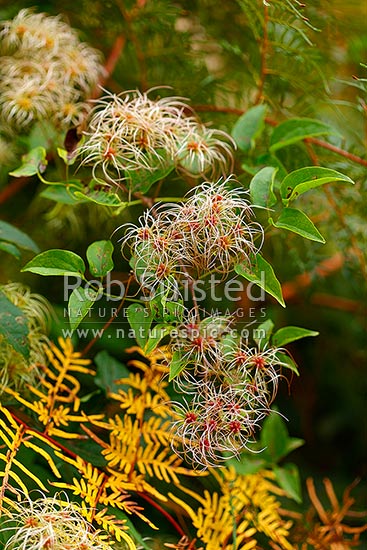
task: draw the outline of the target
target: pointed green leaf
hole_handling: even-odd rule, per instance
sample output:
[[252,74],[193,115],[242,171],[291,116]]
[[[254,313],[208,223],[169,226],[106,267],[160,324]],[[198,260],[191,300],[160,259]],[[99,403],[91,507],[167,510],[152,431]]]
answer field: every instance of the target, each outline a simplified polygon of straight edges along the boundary
[[10,254],[16,258],[19,259],[21,258],[21,253],[19,249],[14,245],[10,243],[2,241],[0,241],[0,250],[2,251]]
[[28,333],[29,335],[28,321],[26,316],[21,309],[16,306],[8,299],[4,293],[0,291],[0,341],[5,337],[6,342],[12,346],[16,352],[20,353],[25,359],[29,359]]
[[299,376],[299,372],[298,367],[294,360],[287,354],[277,350],[276,354],[277,360],[278,358],[279,365],[290,370],[296,374],[298,376]]
[[172,354],[172,358],[170,364],[169,381],[171,381],[181,373],[184,369],[186,365],[186,363],[182,358],[180,352],[176,351]]
[[306,138],[329,134],[337,134],[337,132],[328,125],[317,120],[305,118],[295,118],[293,119],[289,119],[275,127],[270,138],[270,151],[273,153],[279,149],[302,140]]
[[4,221],[0,221],[0,241],[6,241],[23,249],[30,250],[36,253],[40,251],[37,245],[27,234],[10,224]]
[[78,157],[74,154],[75,155],[69,155],[69,152],[66,150],[62,148],[58,147],[57,150],[57,152],[60,158],[64,161],[66,165],[73,165],[75,162],[77,158]]
[[111,355],[105,350],[103,350],[94,357],[94,362],[97,367],[96,375],[94,381],[97,386],[107,393],[112,392],[117,392],[120,387],[116,382],[119,378],[127,378],[130,372],[128,368]]
[[33,149],[27,154],[22,156],[22,163],[20,167],[13,171],[9,173],[11,175],[15,177],[22,177],[35,175],[39,172],[43,172],[47,164],[46,153],[46,149],[40,146]]
[[280,190],[281,196],[285,205],[307,191],[325,184],[337,181],[354,184],[353,180],[347,176],[334,170],[322,167],[314,166],[310,167],[305,167],[294,171],[288,174],[281,183]]
[[272,207],[277,201],[276,197],[273,191],[273,185],[274,179],[277,169],[273,167],[265,167],[259,171],[252,179],[249,186],[251,201],[254,205],[265,207]]
[[254,331],[254,340],[258,346],[264,347],[269,341],[274,327],[274,323],[271,319],[267,319],[267,320],[260,324]]
[[287,463],[282,467],[274,466],[273,470],[275,474],[277,480],[280,486],[288,495],[290,497],[298,503],[302,503],[302,494],[301,483],[298,469],[296,465],[291,463]]
[[97,241],[91,244],[88,248],[86,254],[88,261],[91,274],[96,277],[102,277],[104,276],[113,269],[114,265],[112,258],[114,248],[112,242],[108,240],[104,240],[100,241]]
[[84,318],[88,313],[95,302],[101,295],[102,289],[96,291],[89,287],[84,288],[79,286],[78,288],[74,289],[69,298],[68,305],[68,311],[69,321],[71,329],[76,329]]
[[264,121],[267,108],[267,106],[263,104],[251,108],[237,120],[232,130],[231,134],[237,145],[240,150],[247,152],[253,147],[256,139],[261,133],[265,125]]
[[161,340],[166,336],[170,334],[174,327],[172,325],[162,324],[158,324],[152,328],[149,332],[149,336],[144,348],[144,352],[148,355],[154,351],[158,345]]
[[283,418],[277,413],[271,410],[271,414],[264,421],[260,436],[261,445],[266,448],[264,451],[271,460],[274,463],[278,462],[282,457],[286,455],[288,446],[287,444],[289,436],[288,431]]
[[291,342],[307,337],[314,336],[318,336],[319,334],[318,332],[294,326],[288,326],[278,329],[274,334],[272,340],[272,344],[277,347],[281,347]]
[[288,230],[298,234],[307,239],[325,244],[325,240],[308,216],[303,212],[297,209],[284,207],[276,223],[270,217],[270,221],[275,227]]
[[264,290],[272,296],[285,308],[285,305],[280,284],[271,265],[259,254],[253,257],[254,258],[250,266],[247,265],[237,264],[234,269],[237,274],[244,277],[247,280],[255,284]]
[[47,276],[50,275],[62,275],[74,276],[84,278],[85,266],[83,259],[73,252],[59,249],[51,249],[36,256],[26,264],[21,271],[29,271],[38,274]]
[[143,305],[134,303],[127,308],[126,312],[127,318],[132,329],[134,333],[136,341],[141,348],[144,348],[145,345],[149,336],[149,331],[153,318],[151,314]]

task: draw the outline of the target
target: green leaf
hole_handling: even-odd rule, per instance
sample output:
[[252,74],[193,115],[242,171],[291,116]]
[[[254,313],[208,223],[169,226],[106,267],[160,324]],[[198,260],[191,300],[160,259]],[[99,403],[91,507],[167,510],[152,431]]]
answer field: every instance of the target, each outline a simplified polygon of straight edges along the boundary
[[87,193],[83,193],[79,191],[76,191],[73,193],[75,197],[98,204],[103,206],[114,207],[118,207],[120,208],[129,206],[127,202],[122,202],[118,195],[111,191],[96,190],[92,190]]
[[10,254],[15,257],[15,258],[20,259],[21,255],[21,253],[19,249],[14,245],[10,243],[2,241],[0,241],[0,250],[1,250]]
[[290,356],[285,353],[278,351],[277,353],[276,351],[276,356],[279,362],[282,366],[283,367],[288,369],[295,373],[298,377],[299,376],[299,372],[297,364],[294,361]]
[[231,134],[240,150],[247,152],[254,147],[255,140],[262,132],[265,124],[264,122],[267,106],[263,104],[251,108],[237,120],[232,130]]
[[186,362],[182,360],[182,358],[180,352],[176,351],[172,354],[172,358],[170,364],[169,381],[171,381],[181,373],[184,369],[186,365]]
[[141,348],[144,348],[149,336],[149,330],[152,322],[153,316],[143,305],[134,303],[129,306],[126,311],[127,318],[133,331],[134,331],[136,341]]
[[311,167],[305,167],[294,171],[288,174],[281,183],[280,192],[284,204],[287,205],[291,201],[296,199],[300,195],[311,189],[318,187],[325,184],[337,181],[354,184],[354,181],[350,178],[339,172],[328,168],[315,166]]
[[40,251],[37,245],[27,234],[10,224],[4,221],[0,221],[0,241],[6,241],[23,249],[30,250],[36,253]]
[[47,164],[46,153],[46,149],[40,146],[33,149],[27,154],[22,156],[22,165],[15,170],[9,173],[11,175],[15,177],[22,177],[35,175],[39,172],[43,172]]
[[62,275],[74,276],[84,278],[85,266],[83,259],[73,252],[59,249],[51,249],[36,256],[22,268],[22,272],[26,271],[47,276],[50,275]]
[[285,308],[285,304],[282,293],[281,286],[277,278],[271,265],[259,254],[255,255],[250,266],[238,264],[234,267],[235,271],[238,275],[242,276],[247,280],[255,284],[272,296]]
[[162,165],[158,165],[152,172],[148,170],[138,170],[134,171],[126,172],[129,184],[129,188],[134,192],[140,192],[144,194],[151,188],[153,184],[160,180],[166,178],[173,170],[175,166],[171,163]]
[[291,342],[307,337],[314,336],[318,336],[319,334],[318,332],[294,326],[288,326],[278,329],[274,334],[272,340],[272,344],[277,347],[281,347]]
[[272,411],[270,415],[264,421],[260,436],[261,445],[266,448],[264,451],[274,463],[278,462],[281,458],[287,454],[288,444],[288,431],[284,421],[278,413]]
[[78,288],[74,289],[69,298],[68,305],[68,311],[70,327],[72,330],[76,329],[92,307],[96,300],[98,300],[102,292],[102,288],[96,291],[89,287],[84,288],[79,286]]
[[[269,341],[274,327],[274,323],[271,319],[267,319],[267,320],[260,324],[254,331],[254,340],[257,344],[259,347],[261,343],[261,348],[263,348]],[[265,337],[262,337],[263,334],[265,334]]]
[[14,349],[14,350],[22,355],[26,359],[30,358],[29,357],[28,333],[29,335],[28,321],[26,316],[21,309],[17,307],[8,299],[4,293],[0,291],[0,341],[4,338]]
[[77,197],[72,193],[69,185],[65,184],[59,185],[53,185],[43,190],[40,194],[41,197],[63,204],[73,205],[88,202],[87,199],[82,199]]
[[325,240],[319,232],[309,217],[305,213],[300,210],[288,207],[284,207],[277,221],[273,221],[270,217],[270,221],[275,227],[288,230],[300,235],[305,238],[325,244]]
[[274,466],[273,470],[275,474],[277,480],[280,486],[287,494],[290,497],[298,503],[302,503],[302,494],[301,483],[298,469],[296,465],[291,463],[288,463],[282,467]]
[[265,207],[271,207],[278,201],[273,191],[273,185],[274,179],[277,169],[273,167],[265,167],[258,172],[256,174],[252,179],[249,186],[251,201],[254,205]]
[[112,356],[105,350],[103,350],[94,357],[94,362],[97,368],[96,371],[96,376],[94,377],[94,381],[97,386],[107,393],[112,392],[117,392],[120,387],[116,382],[118,379],[128,377],[129,371],[127,367]]
[[270,151],[273,153],[279,149],[302,140],[306,138],[329,134],[337,134],[337,132],[328,125],[317,120],[305,118],[294,118],[281,123],[275,127],[270,138]]
[[166,336],[170,334],[174,327],[172,325],[164,324],[158,324],[152,328],[149,332],[149,336],[144,347],[144,352],[148,355],[154,351],[158,345],[161,340]]
[[88,261],[91,274],[96,277],[102,277],[104,276],[113,269],[114,265],[112,258],[114,248],[112,242],[109,240],[104,240],[100,241],[97,241],[91,244],[88,248],[86,254]]

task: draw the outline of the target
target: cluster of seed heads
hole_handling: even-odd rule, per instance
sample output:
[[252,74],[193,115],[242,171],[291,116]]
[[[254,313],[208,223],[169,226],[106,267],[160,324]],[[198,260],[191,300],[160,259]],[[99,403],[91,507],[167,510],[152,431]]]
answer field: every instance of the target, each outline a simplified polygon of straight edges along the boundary
[[104,536],[99,532],[84,518],[78,505],[74,503],[60,500],[60,494],[53,497],[43,497],[33,501],[29,499],[23,502],[14,504],[16,511],[11,513],[11,517],[8,528],[5,524],[1,529],[3,533],[7,532],[12,533],[5,545],[4,550],[112,550],[111,546],[104,540]]
[[78,153],[82,158],[81,165],[92,165],[94,177],[115,185],[129,178],[129,173],[141,170],[151,173],[163,168],[175,167],[194,176],[211,173],[215,171],[224,172],[232,162],[233,143],[230,137],[222,131],[207,128],[192,115],[189,107],[178,98],[170,97],[153,100],[145,93],[134,91],[117,95],[108,93],[102,98],[96,101],[96,106],[92,112],[85,133],[84,141],[78,149]]
[[[139,219],[140,225],[128,224],[123,242],[123,249],[127,244],[133,257],[133,268],[137,279],[143,287],[155,292],[165,293],[172,291],[179,293],[180,283],[185,279],[195,280],[210,273],[219,273],[224,279],[237,263],[248,264],[250,260],[250,255],[257,252],[262,243],[262,228],[253,222],[249,222],[251,209],[241,189],[231,190],[227,187],[230,181],[229,177],[225,182],[205,183],[196,187],[183,203],[166,207],[154,207],[148,211]],[[255,244],[255,236],[259,237],[259,243]]]
[[225,460],[234,456],[238,457],[244,449],[251,450],[251,445],[254,441],[254,435],[262,420],[269,414],[271,405],[276,396],[282,363],[277,348],[260,349],[253,347],[230,330],[231,317],[209,316],[202,320],[197,319],[197,311],[191,311],[177,330],[177,337],[172,341],[173,360],[180,365],[181,372],[174,380],[176,390],[184,396],[183,401],[173,404],[177,418],[173,425],[172,448],[197,468],[205,468],[220,465]]
[[50,120],[56,125],[64,128],[72,124],[77,124],[86,116],[87,108],[86,100],[97,83],[103,72],[100,53],[80,41],[76,32],[57,16],[49,16],[43,13],[34,13],[28,9],[23,9],[11,20],[0,22],[0,53],[1,57],[0,76],[0,118],[3,130],[8,131],[27,128],[37,120]]

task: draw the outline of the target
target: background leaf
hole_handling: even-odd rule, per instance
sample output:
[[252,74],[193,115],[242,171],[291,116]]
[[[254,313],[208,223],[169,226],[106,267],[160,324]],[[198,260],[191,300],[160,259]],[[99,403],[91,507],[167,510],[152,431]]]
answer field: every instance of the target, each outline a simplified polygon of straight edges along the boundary
[[102,277],[104,276],[113,269],[114,265],[112,258],[114,248],[112,242],[109,240],[101,240],[93,243],[89,246],[86,253],[88,261],[91,274],[96,277]]
[[36,253],[40,251],[37,245],[27,234],[10,224],[4,221],[0,221],[0,241],[6,241],[15,245],[20,248],[32,251]]
[[270,221],[275,227],[287,230],[298,234],[307,239],[325,244],[325,240],[308,216],[300,210],[292,208],[286,207],[282,211],[278,219],[274,222],[270,217]]
[[273,153],[279,149],[302,140],[308,137],[313,137],[327,134],[338,133],[329,126],[329,125],[314,119],[304,118],[293,118],[283,122],[274,128],[270,140],[270,151]]
[[87,314],[95,302],[99,297],[101,295],[101,291],[96,291],[89,287],[86,288],[80,287],[75,289],[74,289],[69,298],[68,305],[68,311],[70,327],[74,330],[78,327],[80,323]]
[[11,175],[15,177],[24,177],[31,176],[43,171],[47,164],[46,153],[46,149],[40,146],[33,149],[27,154],[22,156],[22,165],[15,170],[9,173]]
[[12,346],[16,352],[20,353],[25,359],[29,359],[28,334],[29,334],[28,321],[26,316],[21,309],[17,307],[6,297],[4,293],[0,291],[0,341],[4,338]]
[[273,191],[273,183],[274,177],[277,171],[276,167],[263,167],[252,179],[249,188],[250,192],[251,202],[255,205],[266,207],[271,207],[278,201]]
[[253,147],[255,140],[261,133],[264,127],[264,122],[267,106],[263,104],[251,108],[237,120],[232,130],[231,134],[240,150],[247,152]]
[[62,275],[74,276],[84,278],[85,266],[83,259],[73,252],[65,250],[55,249],[51,249],[39,254],[26,264],[21,271],[30,271],[30,272],[47,276],[50,275]]

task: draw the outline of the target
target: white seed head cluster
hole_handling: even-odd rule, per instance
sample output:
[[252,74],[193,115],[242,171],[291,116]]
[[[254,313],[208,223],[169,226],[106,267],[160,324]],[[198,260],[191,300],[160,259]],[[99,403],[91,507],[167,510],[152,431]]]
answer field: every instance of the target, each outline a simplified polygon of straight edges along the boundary
[[[46,335],[49,322],[50,311],[48,304],[42,296],[33,293],[26,287],[17,283],[10,283],[5,285],[0,285],[0,292],[14,305],[24,314],[28,331],[26,344],[29,350],[29,356],[25,357],[10,344],[5,338],[0,336],[0,394],[7,387],[20,391],[25,388],[27,384],[33,385],[37,385],[40,375],[40,366],[46,364],[47,358],[45,350],[45,345],[49,342]],[[19,322],[23,322],[20,318]]]
[[49,16],[43,13],[36,13],[28,9],[22,9],[13,20],[0,22],[0,116],[3,126],[12,129],[26,128],[38,120],[52,120],[57,126],[66,127],[71,124],[77,124],[86,116],[87,108],[86,100],[97,83],[103,71],[100,53],[80,41],[75,30],[57,16]]
[[77,151],[82,158],[81,165],[92,165],[94,176],[103,178],[111,184],[120,182],[128,178],[128,173],[140,170],[151,172],[173,166],[195,176],[216,172],[224,173],[232,161],[233,142],[227,134],[218,130],[208,129],[193,116],[189,115],[189,107],[179,98],[171,97],[152,100],[147,93],[132,91],[117,95],[108,93],[102,98],[96,101],[96,106],[91,115],[83,143]]
[[[154,207],[140,218],[140,227],[133,224],[128,225],[123,240],[123,248],[128,245],[134,261],[133,268],[137,279],[142,286],[153,291],[160,289],[164,292],[170,289],[179,292],[180,281],[188,277],[192,279],[199,278],[211,272],[219,273],[224,279],[237,263],[248,263],[250,254],[258,251],[262,243],[262,227],[248,220],[252,210],[243,195],[244,191],[240,189],[231,190],[226,186],[230,181],[230,177],[225,182],[206,183],[196,187],[184,203],[167,207]],[[259,243],[255,244],[255,236],[260,237]]]
[[52,497],[43,497],[33,501],[29,499],[21,503],[15,504],[16,512],[11,514],[10,526],[2,527],[2,531],[12,533],[3,550],[39,550],[43,549],[56,550],[112,550],[111,546],[105,541],[103,536],[82,516],[80,508],[77,504],[60,500],[59,494]]
[[250,346],[241,337],[227,341],[231,318],[210,316],[200,321],[194,321],[195,313],[191,312],[178,328],[178,337],[171,342],[175,360],[180,362],[183,369],[174,380],[177,391],[185,396],[183,401],[173,404],[178,419],[173,423],[172,438],[172,449],[199,469],[221,465],[227,459],[234,456],[238,457],[244,449],[251,450],[255,432],[260,428],[261,422],[270,412],[270,407],[276,395],[282,362],[278,355],[280,350],[276,348],[260,349]]

